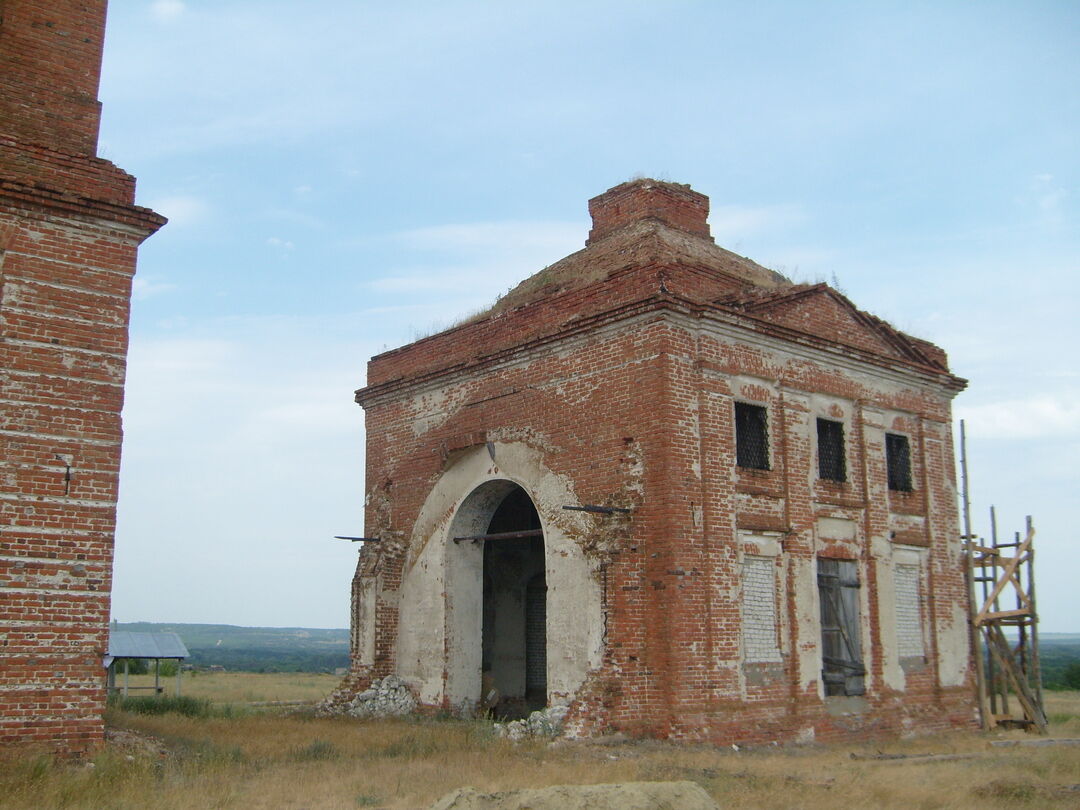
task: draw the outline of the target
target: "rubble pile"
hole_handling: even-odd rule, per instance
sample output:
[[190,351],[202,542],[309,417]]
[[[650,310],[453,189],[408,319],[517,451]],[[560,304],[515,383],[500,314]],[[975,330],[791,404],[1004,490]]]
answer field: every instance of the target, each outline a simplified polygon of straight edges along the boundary
[[404,681],[395,675],[389,675],[382,679],[373,681],[368,688],[359,694],[344,707],[344,713],[358,717],[380,717],[401,716],[411,714],[417,709],[418,702]]
[[514,741],[530,738],[547,737],[555,737],[561,733],[565,718],[569,710],[567,706],[553,706],[545,709],[532,712],[527,719],[510,721],[505,723],[495,722],[494,728],[496,735]]

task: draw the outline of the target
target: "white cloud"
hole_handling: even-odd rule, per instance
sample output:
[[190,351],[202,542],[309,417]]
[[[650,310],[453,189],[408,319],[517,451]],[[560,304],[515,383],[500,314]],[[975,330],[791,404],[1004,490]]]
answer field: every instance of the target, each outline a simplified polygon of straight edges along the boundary
[[1036,178],[1037,182],[1036,191],[1037,195],[1036,199],[1039,209],[1046,215],[1055,217],[1059,216],[1059,210],[1067,195],[1067,191],[1054,183],[1052,175],[1040,175]]
[[152,277],[137,277],[133,280],[132,291],[132,295],[135,300],[143,300],[163,294],[177,289],[177,285],[167,282],[161,282],[157,281]]
[[155,199],[146,204],[150,207],[165,216],[169,219],[169,227],[173,229],[197,223],[203,219],[209,211],[209,207],[206,202],[199,198],[191,195],[174,195]]
[[392,276],[386,276],[372,280],[366,285],[372,290],[385,293],[410,293],[460,291],[464,285],[475,283],[483,271],[478,268],[455,269],[445,268],[434,272],[424,271]]
[[[553,262],[583,247],[587,228],[584,224],[568,222],[521,222],[512,221],[439,225],[399,232],[388,237],[399,251],[423,253],[423,261],[386,271],[385,275],[366,282],[362,286],[367,290],[387,294],[418,296],[422,299],[439,295],[444,317],[449,310],[459,314],[488,305],[499,295]],[[447,293],[453,293],[453,300],[447,301]]]
[[511,222],[500,222],[447,224],[403,231],[393,235],[394,239],[410,247],[425,250],[463,250],[471,252],[497,252],[503,254],[514,254],[543,252],[555,260],[584,246],[586,230],[583,224],[570,222]]
[[181,16],[186,10],[186,4],[181,0],[154,0],[150,6],[151,13],[154,18],[160,22],[171,22]]
[[1059,184],[1051,173],[1040,173],[1031,176],[1025,190],[1018,198],[1018,203],[1033,211],[1037,224],[1053,229],[1065,223],[1067,215],[1066,205],[1069,194],[1068,190]]
[[709,219],[712,234],[720,245],[754,234],[765,232],[776,232],[804,222],[807,217],[800,207],[795,205],[751,206],[728,205],[711,207]]
[[[218,337],[134,338],[130,355],[114,600],[119,618],[153,617],[173,621],[229,621],[239,623],[346,627],[348,620],[348,584],[356,550],[331,539],[334,534],[360,533],[362,524],[363,484],[363,412],[353,401],[353,392],[363,381],[362,363],[376,347],[350,343],[338,320],[266,317],[225,319],[200,326]],[[152,594],[177,588],[178,583],[196,583],[207,599],[157,605]],[[257,577],[282,598],[269,600],[238,598],[237,577]],[[165,569],[155,563],[168,548],[184,550]],[[321,342],[330,334],[339,337],[332,352]],[[296,576],[303,576],[305,588],[294,588]],[[285,562],[295,556],[303,557],[302,565]]]
[[1026,398],[1020,398],[957,408],[956,416],[965,420],[968,434],[985,439],[1029,439],[1055,437],[1064,438],[1080,436],[1080,396],[1059,396],[1037,395]]
[[295,244],[291,241],[282,239],[278,237],[271,237],[266,240],[266,244],[273,247],[277,247],[286,250],[292,250]]

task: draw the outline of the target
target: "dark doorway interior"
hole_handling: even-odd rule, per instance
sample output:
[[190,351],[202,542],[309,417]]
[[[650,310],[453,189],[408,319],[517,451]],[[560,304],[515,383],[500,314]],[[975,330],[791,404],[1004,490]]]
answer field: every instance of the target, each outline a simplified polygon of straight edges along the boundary
[[[493,686],[500,698],[493,708],[494,715],[501,719],[516,719],[545,706],[547,697],[546,666],[546,589],[543,537],[487,540],[484,544],[484,572],[482,662],[486,695]],[[540,520],[532,501],[523,489],[515,487],[505,497],[497,508],[487,529],[488,534],[540,530]]]

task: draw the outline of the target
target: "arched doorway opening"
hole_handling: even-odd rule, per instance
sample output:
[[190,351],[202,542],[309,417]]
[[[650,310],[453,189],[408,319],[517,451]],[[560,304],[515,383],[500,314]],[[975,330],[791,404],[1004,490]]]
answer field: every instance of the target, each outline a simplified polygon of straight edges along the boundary
[[482,670],[485,696],[495,689],[500,699],[493,707],[494,714],[501,719],[517,719],[547,704],[547,659],[546,584],[544,544],[539,515],[527,493],[519,486],[513,485],[498,504],[487,527],[483,553]]

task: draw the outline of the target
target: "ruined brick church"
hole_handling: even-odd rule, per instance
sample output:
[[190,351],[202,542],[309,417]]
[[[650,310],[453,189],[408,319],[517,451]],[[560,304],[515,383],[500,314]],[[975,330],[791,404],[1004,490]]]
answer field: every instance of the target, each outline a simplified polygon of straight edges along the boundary
[[100,746],[104,738],[105,672],[103,664],[107,643],[130,297],[138,245],[165,222],[157,213],[134,205],[135,179],[96,154],[101,105],[97,98],[106,12],[106,0],[3,0],[0,4],[0,746],[30,744],[61,755],[83,755]]
[[367,412],[366,529],[352,591],[352,668],[338,697],[362,690],[372,679],[395,674],[429,707],[517,716],[544,706],[568,706],[567,730],[579,736],[611,732],[723,743],[824,740],[967,727],[973,722],[966,594],[958,529],[950,407],[965,382],[950,373],[944,352],[867,314],[826,284],[799,284],[714,244],[707,222],[708,199],[688,186],[646,179],[624,183],[589,201],[593,224],[585,248],[538,272],[471,321],[373,358],[357,400]]

